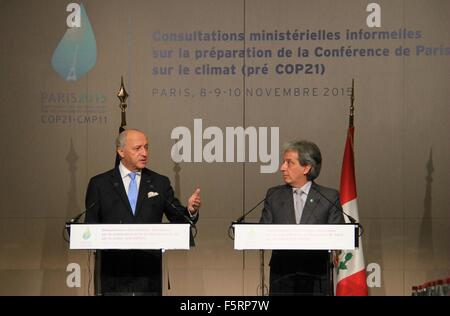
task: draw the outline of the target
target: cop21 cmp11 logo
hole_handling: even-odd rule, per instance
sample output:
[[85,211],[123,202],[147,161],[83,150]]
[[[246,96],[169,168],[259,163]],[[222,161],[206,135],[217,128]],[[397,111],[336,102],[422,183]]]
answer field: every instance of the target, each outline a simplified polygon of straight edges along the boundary
[[[51,60],[52,67],[61,78],[68,83],[64,86],[63,90],[45,90],[41,91],[41,123],[47,125],[82,125],[107,124],[106,105],[106,96],[101,92],[90,89],[80,88],[80,84],[73,84],[78,80],[88,73],[95,66],[97,57],[97,47],[94,32],[83,4],[73,3],[69,3],[65,8],[65,12],[69,12],[64,22],[65,32],[54,50]],[[58,25],[62,24],[58,19]]]
[[96,62],[97,52],[96,42],[94,34],[83,4],[71,3],[67,7],[66,11],[71,12],[67,17],[66,21],[68,28],[55,50],[52,57],[52,65],[54,70],[65,80],[77,80],[91,70],[94,66]]

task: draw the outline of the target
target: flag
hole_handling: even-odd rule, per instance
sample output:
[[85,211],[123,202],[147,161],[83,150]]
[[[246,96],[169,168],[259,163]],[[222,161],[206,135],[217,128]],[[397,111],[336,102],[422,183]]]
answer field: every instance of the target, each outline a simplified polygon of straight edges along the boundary
[[[368,290],[366,280],[366,275],[361,238],[359,236],[359,247],[354,250],[343,250],[339,257],[339,263],[337,269],[337,275],[336,296],[368,296]],[[358,212],[354,162],[354,130],[353,121],[352,119],[348,130],[343,160],[341,173],[340,192],[340,200],[344,212],[355,218],[359,223]],[[350,222],[348,218],[345,218],[346,222]]]
[[[116,151],[115,166],[116,168],[120,163],[121,159],[118,153]],[[121,125],[119,128],[119,134],[125,130]]]

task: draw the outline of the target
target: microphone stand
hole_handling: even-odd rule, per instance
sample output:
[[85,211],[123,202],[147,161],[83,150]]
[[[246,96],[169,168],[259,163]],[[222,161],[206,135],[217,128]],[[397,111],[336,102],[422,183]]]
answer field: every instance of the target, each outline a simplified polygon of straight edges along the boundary
[[261,249],[259,250],[260,254],[260,284],[261,285],[257,286],[261,288],[261,296],[266,296],[267,294],[266,290],[268,290],[265,284],[265,261],[264,263],[265,257],[265,253],[264,249]]
[[[237,224],[244,222],[245,219],[247,215],[248,215],[253,211],[262,203],[267,199],[265,198],[259,202],[251,209],[236,220],[231,223],[228,230],[228,234],[231,239],[234,240],[234,225]],[[265,291],[266,287],[265,285],[264,268],[264,250],[260,248],[260,278],[261,280],[259,286],[258,284],[258,288],[261,288],[261,295],[264,296],[266,295]]]
[[[265,198],[260,201],[251,209],[245,213],[240,217],[236,220],[231,223],[228,230],[228,234],[231,239],[234,240],[234,225],[242,223],[245,219],[247,215],[248,215],[253,211],[262,203],[267,199]],[[266,287],[265,284],[264,257],[264,251],[265,250],[261,249],[259,250],[260,254],[260,283],[257,288],[261,288],[261,295],[264,296],[266,295],[265,291]]]

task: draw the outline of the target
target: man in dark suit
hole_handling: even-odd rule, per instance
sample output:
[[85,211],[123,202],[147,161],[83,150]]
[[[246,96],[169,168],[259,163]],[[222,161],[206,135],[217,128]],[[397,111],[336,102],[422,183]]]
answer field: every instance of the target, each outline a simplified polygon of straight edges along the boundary
[[[280,167],[285,184],[280,186],[270,188],[267,192],[260,223],[269,224],[332,224],[345,223],[339,199],[339,194],[336,190],[318,185],[313,181],[320,173],[322,158],[319,148],[313,143],[306,141],[292,141],[285,146],[282,163]],[[329,290],[328,286],[327,273],[329,256],[327,251],[313,250],[273,250],[270,265],[270,295],[327,295]]]
[[[170,222],[196,222],[201,202],[199,189],[197,189],[188,200],[187,207],[183,207],[175,196],[168,177],[166,177],[146,168],[148,156],[148,139],[140,130],[128,129],[119,135],[116,141],[117,152],[121,159],[120,163],[116,168],[91,178],[86,192],[86,223],[125,224],[161,223],[164,213]],[[162,255],[160,250],[106,250],[97,253],[96,260],[96,271],[100,270],[100,288],[97,292],[102,295],[162,295],[162,272],[161,263]]]

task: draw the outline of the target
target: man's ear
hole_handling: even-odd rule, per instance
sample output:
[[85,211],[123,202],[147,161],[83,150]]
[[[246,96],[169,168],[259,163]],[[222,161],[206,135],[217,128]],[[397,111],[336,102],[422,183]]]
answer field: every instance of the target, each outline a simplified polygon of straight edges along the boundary
[[306,165],[304,171],[304,175],[307,175],[310,171],[312,167],[310,166],[312,165]]
[[116,149],[118,155],[122,158],[124,158],[124,153],[123,149],[119,148],[117,148],[117,151]]

